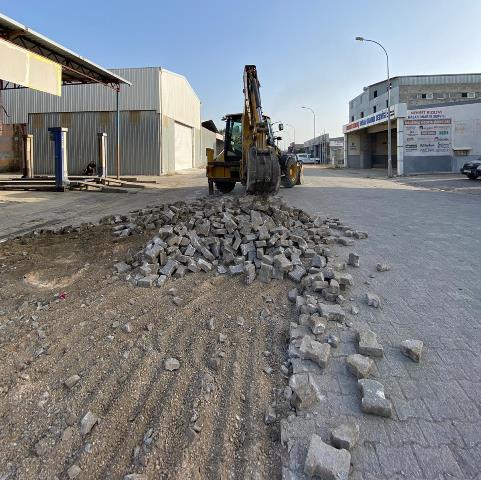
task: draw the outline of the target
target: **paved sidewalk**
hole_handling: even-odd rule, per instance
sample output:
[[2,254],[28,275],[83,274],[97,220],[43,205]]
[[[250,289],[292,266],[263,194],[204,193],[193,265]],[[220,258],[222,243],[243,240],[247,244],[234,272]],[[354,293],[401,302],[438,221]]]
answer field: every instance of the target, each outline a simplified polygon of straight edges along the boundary
[[142,208],[150,204],[180,200],[186,200],[207,194],[207,183],[204,169],[193,169],[183,174],[159,177],[146,177],[147,180],[155,179],[157,184],[146,183],[144,189],[130,189],[128,193],[103,193],[91,191],[44,192],[38,191],[0,191],[0,240],[30,231],[37,228],[65,225],[77,225],[83,222],[95,222],[105,215],[114,214],[124,214],[136,208]]
[[[377,368],[374,377],[382,382],[393,403],[395,413],[392,420],[361,414],[356,379],[346,371],[343,356],[358,351],[353,332],[348,329],[341,332],[341,344],[325,373],[328,408],[319,422],[320,433],[326,441],[328,429],[338,425],[344,418],[355,418],[361,425],[361,441],[352,454],[353,471],[350,479],[481,479],[481,263],[478,252],[481,244],[481,196],[435,191],[414,185],[378,178],[365,178],[349,171],[319,169],[306,167],[305,187],[281,191],[285,198],[310,212],[339,217],[343,222],[369,233],[369,239],[356,242],[356,246],[337,248],[344,258],[354,249],[361,255],[361,268],[348,270],[355,276],[356,287],[346,295],[355,299],[361,310],[357,317],[351,316],[351,320],[366,324],[377,333],[385,351],[385,357],[376,361]],[[400,354],[399,343],[408,338],[424,340],[424,357],[419,365]],[[379,310],[367,306],[362,297],[369,291],[379,294],[384,304]],[[378,273],[375,265],[385,261],[393,267],[390,272]]]

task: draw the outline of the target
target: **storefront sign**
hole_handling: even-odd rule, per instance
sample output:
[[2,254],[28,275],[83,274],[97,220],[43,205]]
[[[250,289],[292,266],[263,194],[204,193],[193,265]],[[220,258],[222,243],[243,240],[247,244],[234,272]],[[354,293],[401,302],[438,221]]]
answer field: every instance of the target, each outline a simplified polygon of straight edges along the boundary
[[[388,114],[387,113],[387,109],[382,111],[368,116],[360,119],[356,121],[343,126],[343,132],[345,133],[374,125],[387,121]],[[395,114],[394,110],[391,106],[391,118],[393,118]]]
[[446,115],[445,111],[442,107],[438,109],[428,109],[412,110],[408,111],[407,120],[426,120],[445,119]]
[[451,119],[444,118],[432,119],[413,119],[408,113],[408,118],[404,122],[405,156],[439,156],[452,154],[451,133]]

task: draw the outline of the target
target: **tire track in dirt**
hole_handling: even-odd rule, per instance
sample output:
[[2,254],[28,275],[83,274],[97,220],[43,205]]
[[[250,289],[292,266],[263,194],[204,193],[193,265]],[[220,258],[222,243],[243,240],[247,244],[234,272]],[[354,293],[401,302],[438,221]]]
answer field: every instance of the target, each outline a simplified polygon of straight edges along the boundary
[[[197,322],[185,322],[186,318],[192,317],[192,312],[199,298],[190,301],[186,309],[182,309],[174,320],[178,329],[171,333],[175,340],[168,343],[172,345],[167,355],[181,359],[181,370],[173,373],[165,372],[162,366],[158,368],[156,373],[151,381],[145,384],[146,390],[144,394],[139,396],[137,403],[130,409],[130,413],[138,413],[138,419],[141,413],[141,421],[137,421],[134,425],[124,425],[122,432],[117,432],[118,442],[111,450],[113,455],[107,460],[99,478],[107,478],[111,468],[115,465],[115,469],[120,476],[122,467],[119,461],[118,449],[121,443],[123,452],[130,446],[130,452],[140,442],[147,428],[153,428],[155,435],[160,437],[164,422],[173,419],[174,423],[179,420],[177,412],[183,405],[183,401],[171,405],[174,398],[185,398],[185,391],[189,388],[192,375],[185,379],[187,373],[194,370],[189,364],[191,359],[197,358],[204,349],[206,338],[201,336],[194,337],[195,327],[202,328]],[[167,383],[161,381],[162,376],[172,376]],[[172,429],[168,429],[168,433],[171,438],[176,438],[172,433]],[[129,462],[124,462],[123,468],[127,468]],[[124,408],[126,401],[119,401]],[[128,438],[126,438],[125,431],[129,430]]]
[[[95,241],[84,251],[80,240],[66,235],[63,240],[70,253],[77,252],[79,269],[87,260],[96,266],[71,283],[68,301],[56,304],[41,315],[51,350],[27,368],[33,379],[31,388],[12,411],[11,423],[0,417],[0,428],[10,425],[7,435],[0,437],[0,462],[15,461],[20,479],[66,479],[66,470],[75,462],[82,470],[82,476],[91,479],[122,479],[126,473],[146,473],[148,480],[156,478],[198,480],[224,478],[278,478],[281,474],[272,427],[264,425],[264,409],[271,400],[273,388],[283,382],[277,365],[282,359],[282,324],[259,320],[259,311],[267,306],[261,294],[271,294],[281,306],[285,301],[285,284],[277,281],[267,285],[243,285],[243,278],[200,273],[170,282],[166,289],[134,289],[126,284],[109,280],[112,258],[104,232],[97,237],[102,247],[96,250]],[[54,249],[46,248],[36,267],[40,271],[44,264],[49,273],[38,277],[47,279],[63,266],[52,268],[51,256],[58,255],[62,242],[58,240]],[[102,419],[85,438],[80,438],[79,421],[89,409]],[[39,344],[33,332],[17,337],[13,345],[2,347],[1,351],[12,354],[28,345]],[[133,451],[151,427],[154,441],[146,448],[144,465],[134,462]],[[54,448],[41,456],[34,454],[33,445],[44,434],[55,441]],[[179,358],[182,367],[176,372],[164,372],[162,360],[170,356]],[[175,307],[166,292],[169,287],[175,287],[186,301],[183,307]],[[206,399],[203,383],[207,372],[215,377],[214,390]],[[129,334],[113,329],[112,320],[132,323],[133,332]],[[42,411],[35,406],[44,389],[49,389],[48,410]],[[73,373],[81,374],[81,381],[69,391],[62,382]],[[270,376],[262,372],[267,360],[261,355],[264,348],[273,352],[268,361],[275,370]],[[4,288],[0,285],[0,294],[9,296],[20,287],[23,296],[31,295],[23,285]],[[200,432],[195,434],[191,417],[195,409],[199,415]],[[210,359],[223,351],[217,371],[211,371]],[[204,326],[209,317],[215,317],[215,328],[212,332]],[[239,327],[235,318],[240,314],[246,317],[245,326]],[[74,419],[73,427],[65,428],[68,416]],[[15,448],[8,447],[15,438],[19,445]],[[149,322],[154,324],[153,330],[144,329]],[[227,341],[218,339],[221,332],[226,335]],[[114,341],[107,340],[108,334],[114,334]],[[134,305],[127,301],[130,297],[135,299]],[[68,429],[68,439],[61,438]],[[90,454],[84,449],[90,444]]]

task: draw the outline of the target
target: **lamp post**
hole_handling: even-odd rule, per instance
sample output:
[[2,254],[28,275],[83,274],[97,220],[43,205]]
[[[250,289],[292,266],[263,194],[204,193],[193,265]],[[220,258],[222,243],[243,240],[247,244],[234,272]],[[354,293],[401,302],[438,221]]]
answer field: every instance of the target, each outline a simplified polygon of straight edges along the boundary
[[390,112],[391,104],[390,92],[391,88],[390,82],[389,63],[389,58],[388,54],[386,50],[382,44],[374,40],[367,39],[363,37],[356,37],[355,39],[358,41],[362,41],[374,43],[381,47],[384,52],[386,56],[387,76],[387,81],[388,103],[388,121],[387,119],[388,127],[388,176],[390,179],[393,175],[392,166],[391,141],[391,110]]
[[288,123],[285,123],[285,125],[291,127],[293,130],[293,139],[295,145],[295,127],[292,125]]
[[[310,110],[312,112],[313,116],[313,124],[314,132],[313,143],[314,141],[315,143],[316,133],[316,125],[315,127],[316,122],[316,118],[314,110],[312,108],[304,106],[301,107],[301,108]],[[313,144],[314,147],[314,143]]]

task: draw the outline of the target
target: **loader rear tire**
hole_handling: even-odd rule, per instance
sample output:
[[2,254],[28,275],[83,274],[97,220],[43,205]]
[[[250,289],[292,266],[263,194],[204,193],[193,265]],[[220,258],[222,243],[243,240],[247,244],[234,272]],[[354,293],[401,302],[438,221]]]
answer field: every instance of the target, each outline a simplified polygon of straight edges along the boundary
[[286,188],[292,188],[298,183],[299,177],[300,172],[296,160],[292,157],[287,159],[285,167],[285,173],[281,179],[281,184]]

